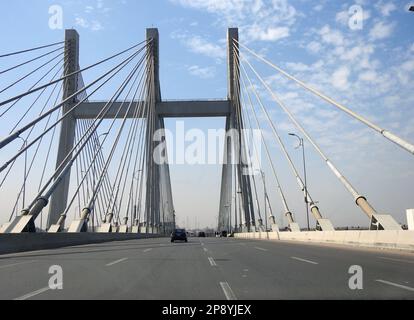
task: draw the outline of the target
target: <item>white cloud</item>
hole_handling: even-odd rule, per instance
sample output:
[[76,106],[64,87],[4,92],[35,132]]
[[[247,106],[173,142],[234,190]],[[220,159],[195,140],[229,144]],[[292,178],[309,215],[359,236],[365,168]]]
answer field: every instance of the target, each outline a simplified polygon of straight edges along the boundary
[[381,21],[376,23],[372,29],[371,29],[369,34],[371,39],[373,40],[377,40],[384,39],[388,37],[392,34],[394,28],[394,24],[386,24],[385,22]]
[[322,40],[326,43],[331,44],[335,46],[339,46],[343,44],[344,42],[344,38],[341,32],[337,30],[333,30],[327,25],[323,26],[319,31],[320,36],[321,34]]
[[345,90],[347,89],[349,85],[348,80],[350,73],[350,71],[348,67],[344,66],[342,66],[335,71],[332,76],[332,83],[334,87],[339,89],[341,90]]
[[322,48],[322,46],[319,42],[313,41],[312,41],[307,44],[306,49],[310,52],[314,54],[319,53]]
[[359,80],[363,81],[372,82],[376,81],[378,76],[376,72],[372,70],[367,71],[363,72],[359,75]]
[[376,6],[379,11],[380,11],[383,16],[389,16],[391,13],[392,12],[397,9],[397,8],[394,3],[390,2],[384,4],[381,0]]
[[188,67],[188,70],[190,74],[201,78],[203,79],[207,79],[214,78],[216,73],[216,69],[213,67],[201,67],[197,65],[193,65]]
[[171,38],[178,39],[193,52],[207,56],[216,59],[222,59],[226,58],[226,46],[221,46],[213,43],[199,36],[191,36],[184,34],[173,33]]
[[290,28],[295,22],[298,14],[295,8],[286,0],[254,0],[250,1],[240,0],[170,0],[170,2],[189,8],[206,11],[216,16],[216,23],[226,27],[233,25],[238,25],[245,42],[258,41],[276,41],[290,36]]
[[256,25],[251,27],[248,31],[248,35],[251,40],[272,41],[276,41],[287,37],[290,35],[289,28],[285,27],[280,27],[263,29]]
[[75,25],[79,26],[83,28],[88,28],[89,26],[89,25],[86,19],[77,17],[76,19],[75,17]]

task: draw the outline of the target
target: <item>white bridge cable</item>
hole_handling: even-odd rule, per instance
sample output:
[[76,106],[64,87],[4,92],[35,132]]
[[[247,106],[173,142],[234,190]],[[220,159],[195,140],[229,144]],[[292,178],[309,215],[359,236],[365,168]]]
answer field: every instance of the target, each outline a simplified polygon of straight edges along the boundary
[[[18,205],[18,203],[22,194],[25,190],[25,187],[27,183],[28,178],[33,168],[34,164],[36,160],[44,137],[42,137],[39,141],[30,162],[29,168],[25,171],[25,175],[23,183],[18,194],[16,202],[11,215],[10,221],[13,215],[13,213],[16,209]],[[55,92],[56,87],[55,87],[48,98],[48,99],[45,104],[45,106],[46,106],[52,97]],[[47,120],[46,124],[45,125],[45,130],[49,124],[51,120],[52,115],[50,115]],[[59,98],[60,94],[62,90],[62,88],[61,87],[56,96],[56,102]],[[7,178],[7,177],[10,172],[9,170],[7,174],[4,178],[3,183]],[[32,132],[31,131],[28,136],[25,140],[26,142]],[[23,200],[23,209],[25,205],[24,201]],[[10,168],[10,169],[13,167],[14,163],[13,164]],[[1,187],[3,185],[0,185],[0,189]],[[45,162],[46,166],[47,162]]]
[[[301,192],[303,192],[305,197],[310,205],[313,206],[316,204],[310,194],[308,188],[305,188],[304,182],[300,176],[296,167],[294,164],[292,159],[288,152],[286,147],[281,137],[264,104],[258,92],[252,82],[243,64],[241,64],[242,71],[248,81],[250,87],[257,101],[270,125],[273,134],[287,160],[292,171],[294,175]],[[243,83],[245,87],[246,91],[248,91],[247,86],[243,79]],[[254,113],[256,111],[253,109]]]
[[[17,159],[14,159],[10,166],[9,166],[8,170],[2,180],[0,184],[0,190],[8,177],[11,171],[12,170]],[[56,85],[40,112],[41,115],[48,103],[56,88]],[[28,141],[34,130],[35,126],[33,126],[27,135],[23,140]],[[55,99],[55,103],[57,103],[60,94],[62,90],[62,85]],[[43,130],[46,130],[48,125],[50,121],[51,116],[51,114],[47,120],[47,124]],[[55,78],[61,71],[63,67],[63,65],[54,76],[53,78]],[[35,153],[36,155],[39,148],[41,143],[41,141],[44,139],[40,139],[37,149]],[[31,108],[40,97],[43,93],[44,92],[41,92],[38,97],[35,101],[30,108]],[[57,65],[55,65],[49,72],[53,70]],[[26,146],[24,145],[23,144],[22,149]],[[20,118],[19,123],[21,120]]]
[[[96,186],[97,177],[99,172],[103,169],[104,163],[104,158],[102,150],[102,146],[100,143],[98,133],[97,135],[96,130],[93,137],[93,143],[89,144],[88,150],[90,161],[94,161],[94,152],[97,151],[98,155],[96,161],[98,171],[94,170],[94,190]],[[102,191],[100,195],[101,197],[101,204],[102,208],[100,210],[100,216],[104,210],[102,209],[108,204],[109,200],[109,191],[108,184],[110,187],[110,181],[109,174],[106,174],[104,178]],[[94,145],[95,149],[91,146]],[[102,222],[102,216],[101,219]]]
[[[140,80],[136,89],[133,97],[127,108],[123,121],[123,123],[120,129],[122,129],[118,133],[120,137],[124,128],[133,104],[137,94],[140,88],[142,88],[142,81],[145,77],[145,72],[142,73],[138,72],[136,77],[129,90],[123,102],[118,111],[116,118],[117,118],[120,111],[127,101],[128,97],[135,85],[141,73]],[[111,209],[109,209],[111,205],[113,194],[114,186],[111,186],[111,193],[104,211],[105,215],[110,213],[114,214],[116,206],[115,200]],[[93,192],[97,195],[101,187],[101,183],[95,186]],[[105,176],[107,174],[107,170],[105,170],[105,165],[101,171],[101,175]],[[87,207],[91,210],[94,206],[93,204]],[[134,114],[137,115],[138,109],[137,107]],[[114,183],[116,184],[117,179],[118,175],[117,176]],[[115,121],[112,122],[111,129]],[[116,143],[116,147],[117,146],[119,139]],[[89,203],[93,203],[90,200]],[[119,210],[117,213],[119,214]],[[93,196],[90,197],[93,198]],[[118,208],[121,209],[121,207]]]
[[[23,154],[27,150],[35,144],[39,139],[46,134],[56,126],[79,107],[83,103],[90,97],[106,84],[113,78],[133,60],[143,50],[138,50],[128,58],[87,86],[84,88],[86,89],[91,86],[98,82],[109,74],[114,73],[110,77],[103,82],[86,97],[82,100],[77,103],[69,110],[64,114],[52,125],[40,135],[28,144],[24,149],[20,150],[17,154],[4,164],[0,168],[0,173],[6,169],[12,162]],[[63,102],[58,104],[53,107],[48,111],[24,127],[18,130],[14,133],[0,142],[0,149],[19,137],[20,135],[45,118],[49,115],[60,109],[64,104],[68,102],[66,98]]]
[[[135,158],[133,171],[133,175],[131,181],[128,203],[127,217],[131,208],[131,225],[135,225],[139,226],[140,219],[137,220],[137,215],[140,215],[141,203],[141,197],[143,193],[139,194],[140,190],[139,190],[142,186],[144,169],[145,155],[145,145],[144,128],[145,130],[144,120],[142,120],[141,129],[139,140],[139,144],[137,148]],[[139,171],[140,173],[137,180],[136,189],[135,186],[135,176],[138,171],[138,165],[140,169]],[[144,110],[142,115],[144,117]]]
[[[245,101],[240,86],[240,72],[239,68],[237,68],[235,73],[236,77],[236,82],[238,85],[236,87],[237,92],[236,95],[237,97],[241,97],[240,103],[240,107],[236,108],[238,118],[241,120],[238,121],[245,123],[246,117],[243,116],[244,110],[243,106],[245,106]],[[251,172],[251,178],[252,178],[256,202],[259,218],[263,222],[261,211],[260,204],[258,196],[257,186],[255,177],[255,173]],[[259,163],[260,169],[258,170],[262,171],[261,165],[259,160],[260,160],[257,149],[255,143],[253,146],[253,153],[256,158],[258,165]],[[250,119],[249,117],[248,122],[250,128],[250,132],[252,136],[251,141],[253,141],[253,129],[251,125]],[[233,65],[239,65],[237,62],[239,57],[234,56],[234,61]],[[247,142],[246,143],[249,155],[253,154],[252,153],[249,146]],[[248,138],[246,136],[245,141],[248,141]],[[237,53],[237,49],[233,52]],[[247,164],[251,166],[251,163]]]
[[247,88],[245,81],[243,77],[241,78],[249,103],[246,103],[249,107],[253,114],[257,127],[261,133],[263,144],[265,148],[267,158],[271,167],[276,183],[278,191],[285,214],[291,213],[290,209],[288,204],[277,172],[276,167],[271,156],[269,148],[264,135],[263,130],[255,110],[253,104],[251,96]]
[[[238,158],[239,174],[239,178],[241,181],[242,189],[245,188],[242,192],[242,197],[245,192],[247,195],[247,199],[245,196],[244,199],[248,202],[243,204],[245,212],[245,220],[255,226],[256,218],[254,212],[254,202],[253,204],[251,185],[249,180],[251,176],[245,174],[244,169],[247,161],[246,148],[246,137],[243,131],[243,121],[242,117],[241,112],[242,105],[240,99],[240,85],[239,72],[238,68],[234,68],[235,79],[234,83],[234,87],[236,92],[235,97],[236,119],[235,119],[239,133],[239,144],[238,149],[239,153]],[[239,59],[235,56],[233,56],[233,65],[236,66],[239,64],[235,61]],[[236,54],[237,50],[234,50]]]
[[[121,125],[117,132],[115,140],[113,144],[109,155],[106,161],[103,169],[101,173],[100,178],[92,196],[87,207],[89,210],[93,207],[94,199],[94,198],[101,187],[102,183],[103,176],[106,174],[113,159],[116,150],[120,140],[123,130],[125,127],[127,119],[127,116],[132,106],[133,102],[134,101],[131,101],[128,106],[128,110],[124,117]],[[142,105],[142,101],[139,101],[136,106],[136,110],[135,115]],[[112,212],[107,212],[105,213],[110,213],[115,214]],[[117,179],[118,178],[115,178],[115,183]],[[118,219],[119,217],[119,211],[118,214]],[[145,80],[148,81],[148,79]],[[147,69],[146,72],[147,74]],[[112,191],[113,193],[113,188]],[[112,198],[112,193],[111,196]]]
[[[136,131],[139,129],[135,129],[135,131],[132,135],[133,137],[132,146],[130,153],[129,162],[128,160],[127,170],[125,174],[125,177],[123,185],[120,199],[118,200],[119,206],[120,207],[122,206],[125,190],[131,163],[131,162],[133,158],[135,141],[136,139]],[[139,131],[138,142],[137,147],[137,151],[135,159],[137,158],[139,149],[140,149],[141,139],[143,137],[144,129],[145,128],[142,121],[138,120],[141,118],[136,118],[135,120],[137,124],[137,127],[140,123],[141,125]],[[136,161],[134,164],[134,168],[132,169],[136,169],[136,163],[137,165]],[[130,200],[129,198],[128,204],[130,204]],[[135,171],[133,171],[133,176],[135,173]],[[131,196],[131,189],[129,193]],[[126,215],[127,217],[128,215],[128,210]],[[117,197],[115,197],[116,201]],[[116,203],[115,201],[114,204]]]
[[[29,88],[29,90],[33,89],[38,84],[53,71],[53,69],[57,66],[58,66],[62,61],[64,65],[67,62],[68,58],[64,58],[56,63],[52,68],[48,70],[48,72],[41,77],[36,83]],[[16,105],[16,104],[24,98],[22,97],[13,102],[9,107],[0,114],[0,118],[2,117]],[[47,89],[45,88],[41,91],[40,95]]]
[[[37,67],[28,73],[16,80],[12,83],[4,88],[0,90],[0,94],[4,93],[4,92],[18,84],[35,73],[40,70],[44,67],[51,63],[60,57],[65,53],[63,52],[60,53],[38,67]],[[64,57],[59,61],[61,62],[65,59]]]
[[[139,96],[141,99],[137,103],[133,118],[134,119],[129,129],[127,138],[124,150],[121,157],[116,176],[112,190],[116,192],[111,195],[111,199],[113,199],[113,207],[118,203],[120,208],[122,207],[123,194],[124,192],[129,170],[130,165],[132,158],[134,148],[131,149],[131,145],[134,145],[136,140],[136,132],[137,132],[139,123],[142,123],[141,130],[144,128],[143,123],[140,119],[143,115],[144,110],[145,109],[141,108],[144,95],[146,89],[149,81],[148,76],[148,70],[146,70],[145,77],[146,82],[145,86],[143,86]],[[124,175],[126,163],[128,162],[128,167],[127,171],[125,175],[125,180],[123,188],[122,195],[119,201],[118,200],[121,184]],[[116,220],[120,221],[120,213],[119,211],[117,216],[116,214]],[[109,212],[113,212],[113,208],[108,208]],[[135,95],[138,93],[136,91]]]
[[[2,70],[0,71],[0,75],[2,75],[8,72],[16,69],[20,67],[30,63],[38,60],[54,53],[65,48],[65,46],[63,46],[56,49],[44,54],[32,59],[26,61],[22,63],[9,68],[5,70]],[[62,53],[63,55],[63,51],[58,55],[59,57]]]
[[[74,162],[81,152],[92,136],[94,131],[90,132],[90,129],[79,142],[71,150],[52,176],[44,186],[36,198],[24,212],[25,213],[29,212],[36,218],[39,207],[45,207],[47,204],[50,197],[61,182],[71,169]],[[142,58],[121,85],[116,91],[110,100],[95,118],[94,123],[99,119],[98,123],[95,128],[96,129],[101,123],[115,101],[122,93],[141,63],[142,63]],[[70,156],[74,151],[74,156]],[[53,180],[54,180],[53,184],[49,187]]]
[[[143,63],[145,56],[144,55],[130,73],[112,97],[93,121],[89,128],[85,132],[83,137],[79,140],[77,145],[71,150],[73,151],[77,150],[75,154],[61,172],[55,182],[46,194],[46,198],[50,197],[57,185],[64,175],[66,175],[71,166],[80,153],[94,135],[96,131],[115,102],[128,85],[128,84]],[[87,177],[101,150],[96,151],[93,159],[79,184],[75,194],[61,217],[66,217],[69,210],[76,198],[77,194]],[[91,199],[87,205],[88,208],[93,206],[96,196],[96,189],[95,188],[94,193],[87,198]],[[124,103],[122,103],[118,110],[118,114],[114,118],[111,125],[111,129],[115,122],[117,116],[123,107]],[[96,187],[97,189],[106,175],[106,171],[100,178],[100,179]],[[108,136],[107,135],[101,145],[102,146],[104,144]],[[68,160],[68,156],[62,163],[63,164]],[[58,172],[63,168],[58,168],[57,172]],[[43,187],[43,192],[41,194],[46,190]],[[86,134],[89,136],[85,138]],[[68,155],[72,154],[70,151]],[[43,197],[39,196],[38,199]],[[127,98],[127,96],[124,101],[125,102]]]
[[345,106],[341,104],[307,84],[293,76],[263,57],[254,52],[250,49],[241,43],[237,42],[245,49],[254,56],[260,60],[273,68],[289,79],[294,81],[300,86],[334,106],[346,113],[355,119],[361,122],[372,129],[376,131],[386,138],[400,147],[406,150],[412,154],[414,154],[414,144],[411,143],[394,134],[389,131],[384,129],[362,116],[353,111]]
[[[144,44],[145,43],[144,49],[149,43],[147,40],[145,40],[129,48],[111,56],[86,67],[68,74],[52,82],[32,89],[26,92],[13,97],[4,101],[0,101],[0,107],[9,103],[38,91],[46,87],[62,81],[73,76],[88,70],[113,59]],[[72,98],[81,92],[87,89],[86,87],[67,98]]]
[[[139,96],[142,97],[142,93],[144,90],[143,84],[142,82],[145,77],[146,80],[145,73],[146,72],[143,72],[140,78],[140,80],[137,88],[135,91],[133,98],[129,103],[121,127],[123,131],[124,128],[127,120],[127,116],[130,112],[134,103],[134,100],[140,88],[141,88],[141,92]],[[119,177],[119,173],[120,167],[119,165],[118,168],[114,183],[110,188],[111,192],[109,198],[109,202],[106,208],[106,213],[114,213],[114,210],[116,206],[116,201],[113,200],[115,188],[117,182]],[[138,113],[139,109],[138,106],[140,103],[140,101],[136,103],[136,108],[134,114],[134,118],[138,117]],[[137,77],[135,80],[133,85],[135,85],[135,83],[138,79],[139,73]],[[123,151],[124,150],[123,154],[121,158],[122,159],[126,150],[124,147]],[[131,86],[130,91],[127,96],[129,96],[129,94],[132,90],[133,86]],[[123,103],[124,104],[126,103],[127,99],[128,98],[126,98]],[[111,205],[112,201],[113,201],[113,205],[111,209]],[[121,131],[118,133],[120,134],[123,132]],[[128,138],[126,143],[128,143]],[[129,139],[129,134],[128,137]]]
[[[294,125],[298,128],[311,144],[319,154],[326,163],[331,170],[335,175],[341,182],[353,197],[356,202],[367,215],[368,215],[370,218],[375,211],[367,201],[365,197],[358,193],[357,191],[351,184],[334,165],[328,158],[318,145],[312,138],[308,133],[296,119],[291,112],[280,99],[272,90],[270,87],[258,73],[248,60],[241,56],[241,59],[247,63],[250,68],[263,85],[267,90],[274,100],[282,109],[288,116]],[[362,200],[362,204],[360,203]]]
[[51,43],[53,44],[44,45],[27,49],[22,50],[5,54],[0,55],[0,58],[3,58],[21,54],[29,52],[36,51],[42,49],[47,48],[58,45],[66,43],[66,41],[59,41],[61,42]]

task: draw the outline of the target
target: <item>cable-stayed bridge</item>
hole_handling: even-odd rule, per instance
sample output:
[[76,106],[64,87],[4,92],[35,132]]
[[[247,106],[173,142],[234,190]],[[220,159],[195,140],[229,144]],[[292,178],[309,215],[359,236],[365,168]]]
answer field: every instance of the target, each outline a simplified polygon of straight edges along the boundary
[[[164,120],[168,118],[201,117],[225,117],[227,134],[225,140],[217,231],[232,233],[238,238],[293,240],[341,243],[408,248],[414,247],[413,233],[402,228],[391,215],[377,211],[361,190],[355,188],[256,69],[251,61],[254,59],[358,121],[384,137],[384,143],[394,143],[404,152],[414,153],[414,145],[372,122],[290,74],[239,41],[238,29],[228,30],[228,99],[193,101],[163,101],[159,77],[159,35],[157,29],[148,29],[146,40],[85,67],[80,65],[80,39],[76,30],[67,30],[65,41],[0,55],[1,61],[36,55],[1,70],[2,86],[0,90],[0,119],[8,134],[1,139],[0,190],[3,210],[10,210],[10,221],[2,221],[0,241],[21,243],[21,233],[26,235],[47,232],[46,242],[54,241],[54,235],[60,234],[59,239],[69,239],[67,245],[80,243],[72,241],[78,236],[84,244],[97,241],[84,235],[118,235],[107,240],[132,239],[133,235],[159,237],[169,235],[177,226],[167,153]],[[335,231],[335,227],[323,210],[323,204],[316,201],[301,172],[292,159],[263,97],[263,92],[271,96],[275,106],[281,109],[349,193],[349,197],[367,218],[368,230],[355,233]],[[313,219],[314,231],[303,232],[286,197],[287,192],[270,150],[272,145],[278,145],[281,155],[286,161]],[[259,199],[259,188],[266,190],[265,179],[258,179],[258,174],[265,175],[260,159],[262,146],[270,169],[269,175],[277,182],[277,192],[265,192],[265,201]],[[287,232],[282,232],[272,202],[276,196],[282,205],[288,224]],[[151,252],[156,247],[166,249],[158,240],[138,240]],[[275,250],[284,249],[256,244],[255,255]],[[249,245],[245,240],[222,240],[236,248]],[[226,282],[219,282],[226,297],[236,296]],[[293,256],[287,259],[315,265],[321,262]],[[254,144],[250,133],[259,129],[261,145]],[[209,244],[223,256],[230,254],[222,251],[217,240]],[[108,262],[107,268],[127,261],[130,257],[121,257],[118,261]],[[271,126],[271,140],[262,133],[263,125]],[[25,80],[35,76],[39,80],[27,87]],[[84,81],[86,71],[94,74],[91,82]],[[292,246],[291,251],[303,255],[304,250]],[[208,261],[215,268],[219,263],[209,256]],[[47,249],[41,241],[33,249]],[[198,242],[194,245],[205,247],[209,242]],[[273,262],[270,258],[264,266],[270,268]],[[105,101],[93,99],[108,95]],[[192,246],[190,254],[200,255],[195,250]],[[101,73],[96,70],[105,66],[105,71]],[[401,265],[401,273],[408,273]],[[11,90],[21,93],[10,95]],[[176,248],[171,251],[180,256]]]

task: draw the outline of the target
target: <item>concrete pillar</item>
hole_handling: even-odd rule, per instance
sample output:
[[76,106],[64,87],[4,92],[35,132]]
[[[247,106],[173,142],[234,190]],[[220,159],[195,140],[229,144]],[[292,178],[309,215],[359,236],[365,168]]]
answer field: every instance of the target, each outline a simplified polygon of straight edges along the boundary
[[[57,188],[51,197],[49,213],[47,224],[48,228],[59,220],[61,213],[65,211],[67,204],[70,180],[70,171]],[[76,120],[73,115],[69,115],[62,121],[56,165],[56,168],[58,168],[72,149],[74,145],[76,124]],[[65,53],[65,76],[79,70],[79,35],[76,30],[69,29],[65,33],[66,44]],[[63,95],[63,99],[66,99],[78,90],[78,75],[74,75],[64,80],[63,86],[64,90]],[[65,104],[62,108],[62,114],[64,114],[70,110],[78,101],[75,96],[71,101]],[[71,159],[69,159],[63,163],[65,164]],[[61,228],[65,228],[63,224]]]
[[149,98],[150,96],[153,101],[149,107],[152,111],[153,115],[151,118],[150,113],[146,115],[148,127],[146,135],[147,147],[147,160],[146,158],[147,170],[146,197],[146,211],[147,233],[151,233],[153,228],[160,222],[160,187],[159,183],[160,173],[160,166],[155,163],[153,159],[154,151],[160,142],[153,142],[154,132],[161,128],[161,123],[156,111],[156,106],[158,102],[161,102],[161,95],[159,77],[159,36],[158,29],[151,28],[146,30],[146,37],[149,42],[147,64],[152,67],[150,77],[153,77],[152,91],[147,93]]

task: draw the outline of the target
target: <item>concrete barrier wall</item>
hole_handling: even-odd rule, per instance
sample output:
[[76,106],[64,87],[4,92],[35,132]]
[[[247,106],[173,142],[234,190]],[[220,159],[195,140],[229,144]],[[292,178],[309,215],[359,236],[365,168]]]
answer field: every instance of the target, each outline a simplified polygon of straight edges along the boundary
[[414,250],[414,231],[397,230],[399,231],[338,231],[316,232],[296,232],[248,233],[235,234],[235,238],[246,239],[269,240],[290,241],[296,241],[320,243],[330,243],[347,245],[371,247],[386,248],[391,248],[403,250]]
[[41,233],[34,234],[28,233],[23,234],[0,234],[0,254],[6,254],[30,251],[52,249],[80,245],[102,243],[106,242],[131,240],[138,239],[157,238],[162,236],[150,234],[124,234],[110,233],[106,234],[94,233],[55,233],[57,234]]

